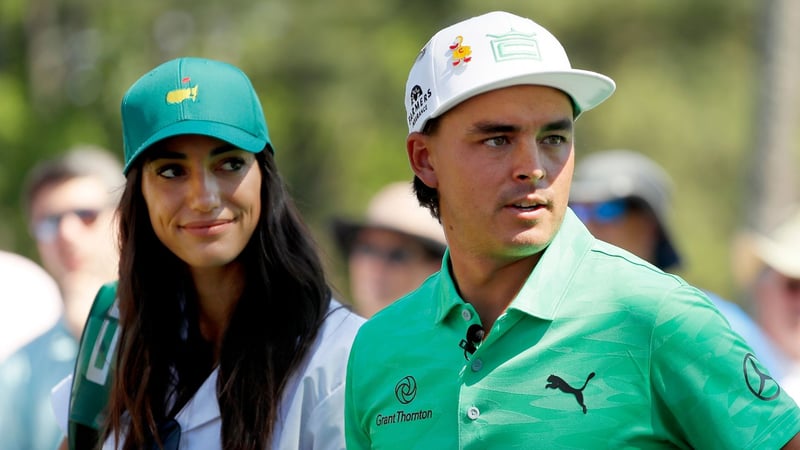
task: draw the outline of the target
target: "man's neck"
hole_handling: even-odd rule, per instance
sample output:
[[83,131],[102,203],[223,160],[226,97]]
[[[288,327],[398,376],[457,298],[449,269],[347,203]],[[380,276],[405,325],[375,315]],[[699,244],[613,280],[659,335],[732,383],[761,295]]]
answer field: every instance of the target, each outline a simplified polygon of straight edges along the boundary
[[541,257],[541,253],[519,259],[499,261],[495,259],[491,259],[453,256],[452,251],[449,263],[451,274],[457,289],[462,298],[473,306],[480,317],[483,327],[488,334],[496,319],[502,314],[517,295]]

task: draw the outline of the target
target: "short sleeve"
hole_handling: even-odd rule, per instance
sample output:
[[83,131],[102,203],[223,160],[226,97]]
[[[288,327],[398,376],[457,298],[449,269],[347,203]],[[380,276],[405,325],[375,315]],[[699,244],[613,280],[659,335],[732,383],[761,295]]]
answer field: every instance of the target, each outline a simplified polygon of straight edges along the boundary
[[665,294],[657,313],[651,339],[652,353],[651,373],[656,413],[666,434],[676,441],[682,442],[693,448],[779,448],[800,430],[800,412],[794,402],[768,374],[749,347],[737,333],[733,332],[725,319],[703,292],[692,287],[684,285]]

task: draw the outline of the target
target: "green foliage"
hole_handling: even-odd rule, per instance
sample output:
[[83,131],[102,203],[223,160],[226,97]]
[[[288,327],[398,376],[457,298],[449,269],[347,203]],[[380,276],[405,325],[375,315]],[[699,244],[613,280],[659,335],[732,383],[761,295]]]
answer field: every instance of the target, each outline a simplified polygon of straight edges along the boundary
[[[333,215],[358,215],[372,193],[389,181],[412,178],[405,155],[404,86],[409,67],[420,48],[435,31],[455,21],[488,11],[486,2],[474,0],[453,2],[340,0],[333,2],[298,0],[291,2],[230,0],[226,2],[176,0],[171,2],[5,0],[0,8],[0,197],[0,246],[36,257],[17,203],[23,174],[33,163],[78,142],[96,142],[121,155],[119,103],[124,91],[138,76],[167,59],[187,54],[225,60],[240,66],[250,75],[262,98],[281,169],[306,218],[336,265],[327,226]],[[732,291],[727,250],[731,234],[740,224],[742,186],[737,184],[753,138],[752,123],[755,99],[757,3],[741,0],[651,0],[561,1],[497,0],[491,6],[531,17],[555,32],[567,49],[574,66],[606,73],[618,82],[618,92],[607,102],[578,121],[578,157],[603,148],[624,147],[643,151],[665,166],[675,179],[674,234],[688,261],[685,276],[692,281],[730,297]]]

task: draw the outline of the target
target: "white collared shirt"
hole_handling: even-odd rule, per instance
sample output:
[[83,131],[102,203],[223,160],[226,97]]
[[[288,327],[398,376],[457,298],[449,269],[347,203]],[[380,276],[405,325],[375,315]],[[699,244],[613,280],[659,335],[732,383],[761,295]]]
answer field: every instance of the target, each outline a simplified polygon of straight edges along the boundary
[[[274,427],[271,449],[337,450],[345,448],[344,429],[344,386],[348,356],[353,339],[364,319],[332,300],[331,310],[305,359],[290,378],[284,389],[280,405],[278,422]],[[175,417],[181,427],[180,450],[220,449],[221,419],[216,393],[218,370],[215,369],[204,382],[193,397]],[[112,435],[104,444],[103,449],[116,449]],[[58,402],[57,410],[66,411],[69,405]]]

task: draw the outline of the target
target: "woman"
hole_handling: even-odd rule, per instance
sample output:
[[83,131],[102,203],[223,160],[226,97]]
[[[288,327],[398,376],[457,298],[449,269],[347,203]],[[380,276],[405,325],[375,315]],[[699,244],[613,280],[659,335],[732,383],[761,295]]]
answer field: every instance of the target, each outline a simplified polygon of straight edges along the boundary
[[182,58],[162,64],[135,82],[122,101],[126,184],[119,208],[121,253],[117,293],[120,331],[102,436],[105,448],[139,449],[179,443],[179,448],[263,449],[268,448],[343,448],[343,386],[347,356],[353,337],[363,320],[334,301],[313,243],[278,174],[260,102],[246,75],[232,65],[204,59]]

